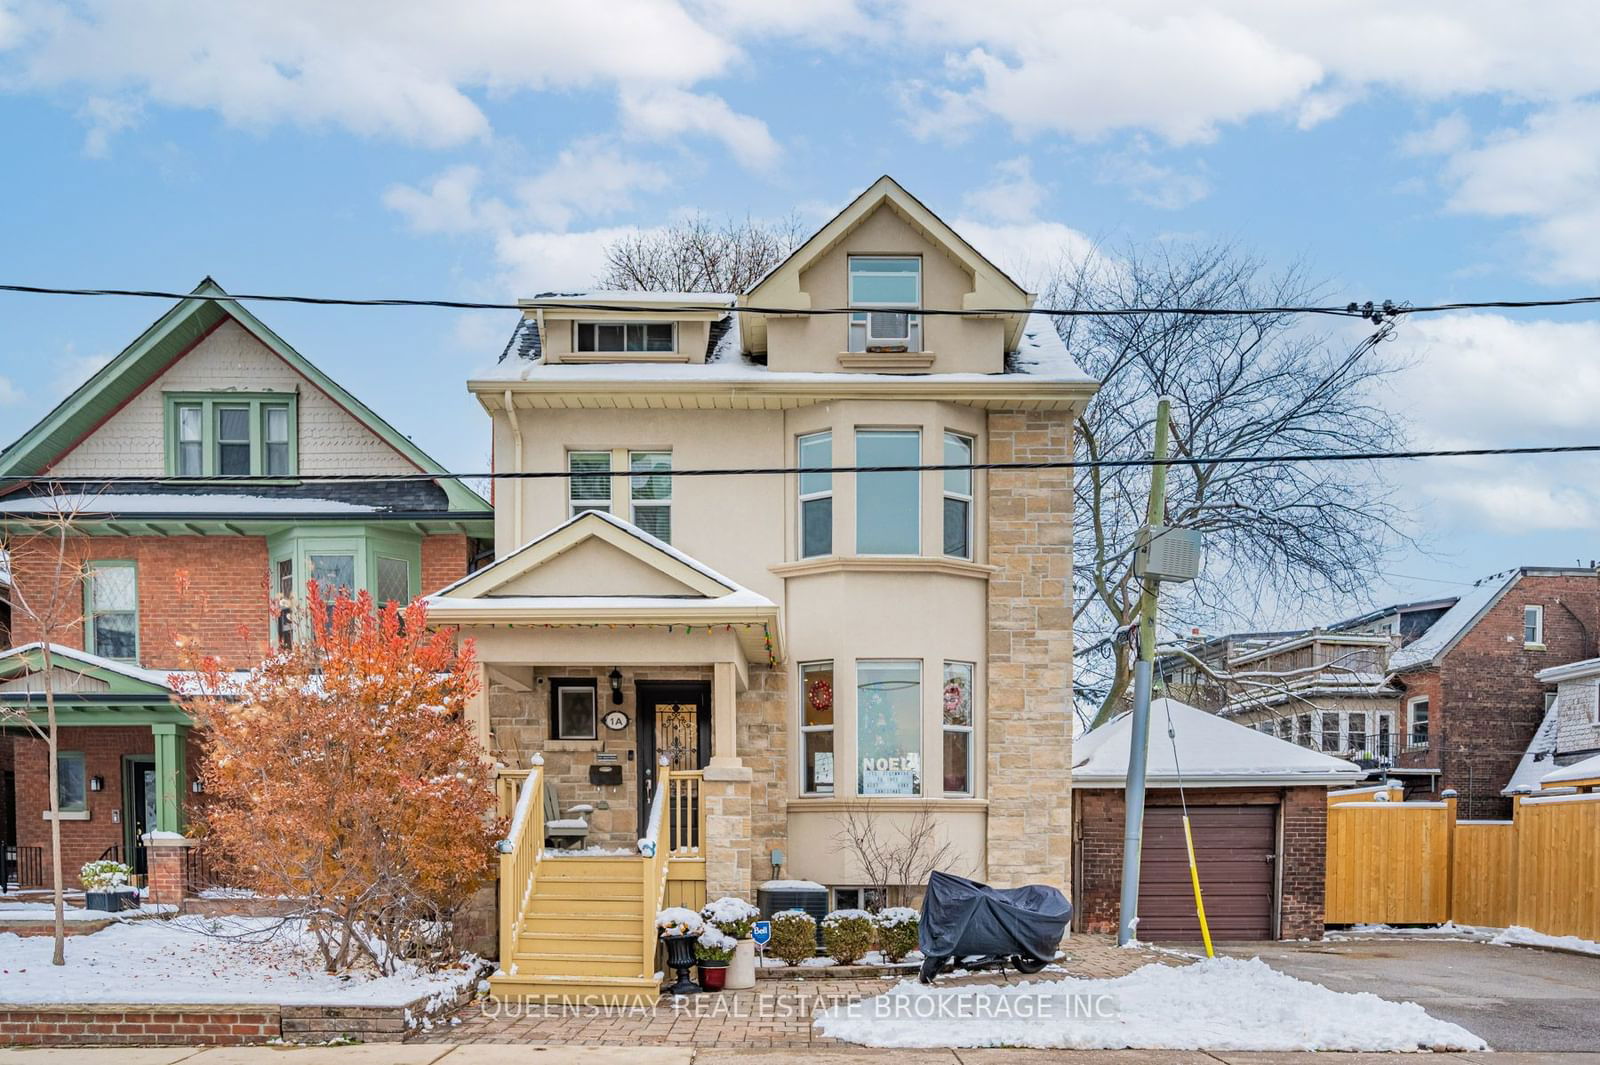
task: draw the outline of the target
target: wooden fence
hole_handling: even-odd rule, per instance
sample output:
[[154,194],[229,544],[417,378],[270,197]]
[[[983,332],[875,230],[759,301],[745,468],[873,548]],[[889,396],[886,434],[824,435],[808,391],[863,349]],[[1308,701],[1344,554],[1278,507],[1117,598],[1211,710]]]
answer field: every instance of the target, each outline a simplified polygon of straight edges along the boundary
[[1330,924],[1438,924],[1447,921],[1489,927],[1523,926],[1544,933],[1600,940],[1600,794],[1575,794],[1517,798],[1512,822],[1457,821],[1454,797],[1441,802],[1401,802],[1396,792],[1362,789],[1329,796],[1326,863],[1326,921]]

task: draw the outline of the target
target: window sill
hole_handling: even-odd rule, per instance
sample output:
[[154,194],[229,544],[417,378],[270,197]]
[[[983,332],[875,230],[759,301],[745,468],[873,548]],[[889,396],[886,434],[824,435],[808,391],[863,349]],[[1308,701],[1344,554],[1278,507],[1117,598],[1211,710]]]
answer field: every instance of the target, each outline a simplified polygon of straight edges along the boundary
[[935,360],[935,354],[928,352],[845,352],[838,355],[838,361],[842,369],[860,371],[917,373],[931,369]]
[[688,363],[693,360],[689,352],[567,352],[559,355],[549,364],[642,363]]
[[1547,650],[1547,646],[1543,643],[1526,643],[1523,645],[1525,651],[1531,651],[1542,652]]
[[53,817],[50,811],[42,811],[42,820],[47,821],[55,820],[64,821],[91,821],[91,813],[87,811],[63,811]]
[[840,813],[850,811],[862,812],[867,811],[880,813],[923,810],[938,811],[987,810],[989,804],[986,799],[961,796],[938,797],[888,796],[860,796],[848,797],[818,796],[791,797],[786,804],[788,812]]
[[935,573],[987,581],[997,571],[997,567],[943,556],[846,556],[830,555],[776,565],[769,568],[769,572],[780,577],[797,577],[844,572],[899,573]]
[[564,753],[597,752],[603,750],[605,742],[599,739],[577,739],[553,739],[548,741],[542,749],[548,753]]

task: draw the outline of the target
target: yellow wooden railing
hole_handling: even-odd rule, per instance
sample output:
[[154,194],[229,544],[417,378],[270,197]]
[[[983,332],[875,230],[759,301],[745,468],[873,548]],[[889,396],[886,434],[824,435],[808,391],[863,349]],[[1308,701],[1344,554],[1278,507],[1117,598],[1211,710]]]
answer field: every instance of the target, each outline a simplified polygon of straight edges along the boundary
[[501,768],[496,770],[495,778],[498,801],[498,816],[509,819],[512,815],[517,801],[519,787],[532,770]]
[[670,857],[677,859],[703,858],[705,843],[705,809],[702,799],[703,771],[673,771],[667,774]]
[[542,761],[535,756],[537,764],[523,773],[519,786],[510,777],[504,777],[505,786],[515,786],[517,797],[506,839],[500,842],[499,897],[499,943],[502,968],[514,976],[514,958],[527,905],[535,889],[538,867],[544,836]]
[[645,852],[642,863],[642,927],[643,957],[641,978],[652,979],[656,971],[656,915],[662,907],[666,892],[667,875],[671,856],[667,799],[672,775],[666,769],[668,762],[663,757],[655,791],[642,840],[649,845],[640,849]]

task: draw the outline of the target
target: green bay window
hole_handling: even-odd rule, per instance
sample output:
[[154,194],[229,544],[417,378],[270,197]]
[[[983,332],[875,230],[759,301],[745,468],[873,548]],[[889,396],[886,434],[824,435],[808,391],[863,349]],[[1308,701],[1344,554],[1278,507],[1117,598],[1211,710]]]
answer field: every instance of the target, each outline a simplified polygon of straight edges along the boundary
[[293,613],[304,601],[310,580],[317,581],[320,596],[331,603],[341,589],[352,595],[365,591],[371,594],[375,607],[382,608],[392,601],[404,608],[421,592],[421,535],[373,527],[342,525],[327,527],[297,526],[269,537],[268,544],[271,586],[277,598],[276,633],[281,646],[287,646],[293,639]]
[[921,661],[909,660],[859,660],[856,665],[857,683],[856,715],[857,721],[858,793],[863,796],[922,795],[921,747]]
[[[920,555],[920,473],[914,469],[856,474],[856,500],[857,520],[856,553],[860,555]],[[920,464],[920,430],[858,430],[856,434],[856,465],[862,467],[902,466],[914,467]]]
[[84,581],[85,650],[104,658],[132,662],[138,659],[138,606],[136,565],[131,561],[95,561],[87,565]]
[[291,393],[255,393],[219,392],[211,393],[168,393],[165,398],[165,443],[167,475],[185,477],[216,476],[268,476],[290,478],[298,476],[297,421],[297,397]]

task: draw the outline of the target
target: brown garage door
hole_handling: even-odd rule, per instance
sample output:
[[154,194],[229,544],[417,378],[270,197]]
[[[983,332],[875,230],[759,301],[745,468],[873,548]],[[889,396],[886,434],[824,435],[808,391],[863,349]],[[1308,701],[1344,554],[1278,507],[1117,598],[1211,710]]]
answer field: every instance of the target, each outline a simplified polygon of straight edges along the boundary
[[[1190,806],[1190,816],[1210,932],[1214,940],[1256,940],[1273,938],[1274,863],[1277,808],[1276,804],[1221,806]],[[1152,941],[1201,939],[1189,872],[1180,807],[1152,806],[1146,809],[1140,885],[1138,938]]]

